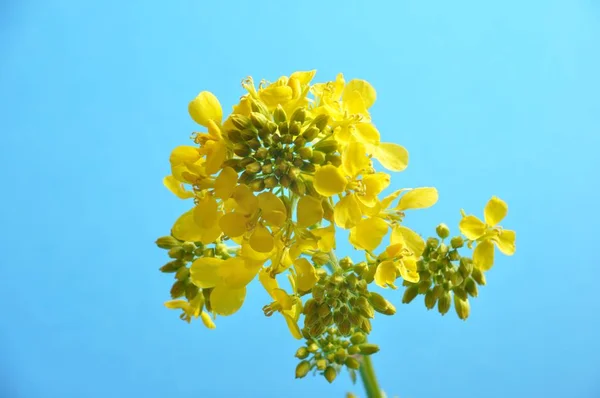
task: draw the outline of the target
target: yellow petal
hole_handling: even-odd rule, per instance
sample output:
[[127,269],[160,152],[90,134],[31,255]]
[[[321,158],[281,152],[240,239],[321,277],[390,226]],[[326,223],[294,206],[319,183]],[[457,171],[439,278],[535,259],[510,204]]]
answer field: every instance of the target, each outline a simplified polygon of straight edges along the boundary
[[425,243],[423,239],[417,233],[410,229],[402,225],[398,225],[393,228],[391,236],[391,244],[403,242],[406,246],[413,254],[414,256],[419,257],[423,252],[425,248]]
[[302,334],[297,323],[297,320],[292,317],[285,312],[286,313],[282,313],[289,329],[292,335],[295,339],[302,339]]
[[320,238],[318,242],[318,249],[323,252],[328,252],[336,248],[335,235],[335,227],[333,223],[327,227],[311,230],[312,234]]
[[514,254],[516,249],[515,243],[516,235],[515,231],[511,230],[500,230],[499,235],[492,238],[494,242],[502,253],[509,256]]
[[201,156],[197,147],[189,146],[178,146],[172,150],[169,160],[171,165],[175,166],[183,164],[190,164],[194,163],[199,160]]
[[384,261],[378,265],[374,276],[374,280],[377,285],[383,288],[387,288],[389,286],[395,289],[394,283],[397,277],[396,267],[393,261],[388,260]]
[[282,200],[271,192],[264,192],[258,195],[258,204],[262,212],[262,218],[270,225],[279,226],[283,225],[287,217],[287,210]]
[[273,291],[279,288],[278,283],[276,279],[271,277],[269,272],[267,268],[263,268],[259,270],[258,277],[260,282],[264,288],[267,293],[274,299]]
[[349,229],[355,226],[362,219],[362,213],[357,199],[355,193],[350,193],[342,198],[335,206],[334,211],[334,218],[336,225],[340,227],[340,228]]
[[432,187],[421,187],[409,191],[401,197],[397,207],[394,209],[401,211],[409,209],[420,209],[427,208],[433,206],[437,202],[438,198],[438,193],[436,189]]
[[314,179],[314,187],[319,194],[328,197],[341,193],[346,189],[347,181],[340,169],[332,165],[326,165],[321,167],[315,172]]
[[403,171],[407,167],[409,159],[408,151],[403,147],[394,143],[381,143],[377,146],[373,146],[373,156],[387,169],[393,171]]
[[175,222],[172,228],[171,232],[174,237],[180,240],[185,241],[192,241],[194,242],[201,241],[202,235],[202,231],[200,227],[196,224],[194,214],[193,216],[194,208],[185,213],[180,216]]
[[354,246],[364,250],[373,251],[378,247],[388,230],[388,225],[385,221],[378,217],[363,219],[350,231],[350,241]]
[[350,142],[342,154],[342,158],[343,166],[346,172],[352,179],[358,175],[362,173],[362,171],[370,166],[370,161],[366,154],[366,148],[364,144],[359,142]]
[[200,315],[202,321],[205,326],[210,329],[214,329],[217,327],[216,326],[208,313],[204,312],[203,311]]
[[351,115],[361,115],[369,120],[370,118],[366,104],[359,91],[351,91],[346,92],[346,89],[343,96],[343,106],[346,112]]
[[409,282],[415,283],[419,282],[419,275],[417,269],[416,258],[413,256],[403,258],[400,262],[400,273],[403,279]]
[[219,223],[222,213],[218,212],[216,222],[210,228],[202,230],[202,235],[200,240],[204,245],[213,243],[221,236],[222,232]]
[[181,309],[185,311],[189,308],[189,304],[187,301],[183,300],[171,300],[164,303],[165,307],[169,309]]
[[195,285],[202,288],[210,288],[215,286],[220,283],[221,279],[219,275],[219,269],[222,265],[224,261],[222,259],[210,257],[201,257],[193,262],[190,268],[190,278],[192,282]]
[[395,199],[397,199],[400,194],[408,190],[409,189],[404,188],[396,191],[384,198],[381,202],[381,206],[385,209],[389,207]]
[[211,93],[207,91],[203,91],[193,100],[189,103],[188,108],[189,113],[193,120],[199,124],[204,126],[208,126],[208,121],[211,120],[220,123],[222,119],[222,108],[217,98]]
[[245,286],[253,280],[260,268],[260,264],[252,262],[246,262],[243,258],[237,257],[231,257],[223,262],[218,269],[218,274],[221,278],[224,285],[233,289],[237,289]]
[[484,218],[486,223],[490,226],[496,226],[506,215],[508,211],[508,207],[506,203],[498,197],[494,196],[488,202],[485,207],[484,212]]
[[257,198],[252,192],[248,186],[244,185],[239,185],[235,187],[232,197],[238,205],[240,210],[247,214],[252,214],[257,211],[259,207]]
[[324,211],[323,209],[321,200],[315,198],[311,196],[304,196],[298,201],[297,208],[297,217],[298,221],[297,223],[299,227],[304,228],[308,227],[317,223],[321,221],[324,215]]
[[492,268],[494,260],[494,248],[493,244],[488,240],[486,240],[478,243],[473,252],[473,260],[474,266],[478,268],[483,271],[486,271]]
[[376,146],[380,144],[380,134],[376,127],[371,123],[356,123],[350,127],[350,131],[357,140],[366,144],[374,145]]
[[204,229],[208,229],[213,227],[217,221],[218,215],[218,204],[214,197],[208,195],[203,198],[199,200],[194,209],[194,218],[196,223],[200,228]]
[[255,250],[251,246],[248,242],[244,241],[241,245],[241,256],[249,260],[256,262],[263,263],[270,257],[270,253],[262,253]]
[[293,91],[291,87],[287,86],[278,86],[273,84],[260,91],[259,95],[261,100],[270,108],[274,108],[279,104],[284,104],[291,100],[293,96]]
[[290,75],[290,79],[294,78],[298,80],[302,85],[306,85],[310,83],[310,82],[316,74],[316,70],[312,70],[310,71],[297,71],[293,73]]
[[220,284],[213,289],[210,295],[210,302],[212,310],[218,314],[225,316],[230,315],[238,311],[241,307],[244,301],[246,294],[246,286],[238,289],[232,289]]
[[293,297],[288,294],[285,290],[278,288],[272,290],[272,295],[274,298],[276,302],[280,304],[282,310],[289,310],[293,307],[294,303],[294,301]]
[[376,100],[376,92],[372,85],[366,81],[361,79],[353,79],[348,82],[345,87],[342,95],[344,102],[346,96],[354,91],[358,92],[361,96],[365,104],[366,108],[370,108]]
[[266,227],[261,224],[258,224],[250,237],[249,242],[251,247],[258,252],[263,253],[268,253],[272,251],[274,247],[274,241],[273,237],[270,232]]
[[163,184],[174,194],[181,199],[186,199],[194,197],[195,195],[194,193],[185,189],[183,184],[170,174],[163,179]]
[[464,216],[459,223],[459,228],[462,234],[466,236],[469,240],[475,240],[483,236],[487,228],[485,224],[477,217],[472,215]]
[[220,141],[210,141],[215,143],[210,147],[210,151],[206,157],[205,170],[208,175],[213,174],[219,171],[222,165],[226,158],[227,152],[227,148],[224,142]]
[[362,182],[365,189],[365,195],[359,197],[364,204],[370,207],[372,207],[376,205],[378,201],[378,195],[385,189],[389,186],[390,182],[390,177],[387,173],[380,172],[376,173],[367,175],[362,178]]
[[238,237],[242,235],[246,232],[247,218],[243,214],[236,212],[227,213],[222,216],[219,221],[219,225],[225,235],[233,238]]
[[234,191],[237,182],[238,176],[237,172],[233,168],[229,167],[225,167],[218,176],[215,180],[214,189],[214,193],[216,197],[225,200],[231,197]]
[[314,266],[305,258],[299,258],[294,261],[294,268],[297,274],[296,282],[298,290],[306,292],[311,290],[318,280]]

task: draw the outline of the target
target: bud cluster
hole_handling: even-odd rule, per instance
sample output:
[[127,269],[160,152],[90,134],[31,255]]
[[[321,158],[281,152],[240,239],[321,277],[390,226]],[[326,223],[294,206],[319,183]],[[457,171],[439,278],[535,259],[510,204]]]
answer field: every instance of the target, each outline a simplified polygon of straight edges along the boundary
[[[309,189],[314,194],[311,184],[302,177],[303,173],[311,174],[315,172],[316,166],[326,164],[341,165],[341,160],[336,140],[324,138],[332,134],[331,127],[327,125],[329,117],[324,114],[319,114],[310,121],[305,107],[297,108],[289,118],[281,104],[271,112],[259,101],[251,101],[252,112],[249,117],[239,114],[234,114],[230,117],[233,127],[225,133],[232,146],[234,157],[224,162],[223,167],[231,167],[240,174],[238,183],[247,185],[255,192],[278,187],[288,188],[297,195],[304,196]],[[316,143],[312,142],[320,138]]]
[[458,318],[465,320],[469,315],[470,309],[468,297],[478,297],[478,285],[485,285],[485,277],[482,271],[474,267],[472,259],[460,255],[458,250],[464,246],[464,239],[460,236],[455,236],[450,241],[450,246],[444,243],[445,239],[449,237],[450,232],[447,226],[440,224],[436,229],[437,235],[443,240],[433,237],[428,238],[422,257],[418,262],[419,282],[415,283],[404,281],[403,284],[406,288],[403,297],[402,302],[406,304],[411,302],[418,295],[424,295],[425,306],[430,310],[436,306],[440,314],[445,315],[449,310],[453,301]]
[[320,337],[307,339],[306,344],[298,349],[295,356],[302,361],[296,366],[296,378],[301,378],[307,375],[309,371],[313,370],[323,375],[329,383],[333,381],[344,365],[348,368],[351,374],[360,367],[360,359],[362,355],[370,355],[379,351],[379,347],[374,344],[367,343],[365,334],[360,332],[356,332],[350,336],[342,336],[336,327],[330,327]]

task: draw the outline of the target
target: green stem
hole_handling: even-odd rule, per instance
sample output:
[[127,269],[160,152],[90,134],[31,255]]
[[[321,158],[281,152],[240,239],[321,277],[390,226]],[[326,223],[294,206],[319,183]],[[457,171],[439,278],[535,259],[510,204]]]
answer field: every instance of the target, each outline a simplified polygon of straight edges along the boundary
[[367,396],[367,398],[382,398],[381,391],[378,384],[373,366],[370,356],[366,355],[361,359],[363,359],[359,371]]

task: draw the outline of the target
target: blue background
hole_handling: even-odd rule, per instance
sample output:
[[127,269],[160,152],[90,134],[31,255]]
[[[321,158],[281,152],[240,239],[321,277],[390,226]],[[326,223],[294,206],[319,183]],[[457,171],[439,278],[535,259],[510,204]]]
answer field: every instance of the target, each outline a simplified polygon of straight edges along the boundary
[[[332,80],[337,72],[371,81],[379,93],[372,114],[384,140],[403,143],[412,155],[408,170],[394,176],[393,187],[437,186],[440,202],[430,210],[410,213],[407,224],[427,236],[441,220],[456,228],[460,207],[479,215],[492,194],[507,200],[510,213],[502,225],[517,230],[517,253],[513,258],[499,257],[466,322],[427,311],[421,302],[400,306],[400,291],[387,295],[399,307],[396,317],[377,317],[371,339],[383,348],[373,359],[382,386],[390,397],[600,397],[600,318],[598,243],[600,224],[597,208],[600,131],[600,5],[596,0],[418,1],[377,2],[333,1],[272,2],[190,1],[160,2],[136,1],[3,1],[0,6],[0,167],[3,185],[0,213],[1,276],[0,281],[0,397],[342,397],[347,390],[365,396],[360,385],[353,386],[344,373],[330,386],[320,377],[293,380],[297,342],[291,338],[281,317],[264,318],[260,309],[269,299],[256,282],[251,285],[247,302],[236,316],[217,319],[217,330],[206,330],[199,321],[189,326],[161,305],[168,297],[171,278],[156,271],[167,256],[152,245],[155,238],[168,232],[175,217],[188,207],[162,187],[171,147],[186,143],[197,126],[187,116],[187,102],[203,89],[215,92],[227,110],[243,92],[239,84],[246,75],[272,80],[296,70],[318,69],[317,80]],[[339,254],[352,251],[347,244],[339,244]]]

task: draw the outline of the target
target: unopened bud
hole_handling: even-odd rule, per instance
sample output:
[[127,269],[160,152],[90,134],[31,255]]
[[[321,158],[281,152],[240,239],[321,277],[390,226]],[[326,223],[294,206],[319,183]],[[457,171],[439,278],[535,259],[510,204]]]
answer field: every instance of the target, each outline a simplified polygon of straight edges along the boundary
[[250,116],[251,123],[258,129],[262,129],[266,127],[269,121],[266,116],[261,113],[256,112],[252,112]]
[[473,271],[473,264],[471,259],[467,258],[463,258],[460,260],[460,264],[458,269],[461,275],[465,278],[469,277]]
[[185,286],[186,286],[185,282],[181,281],[182,280],[177,280],[172,286],[170,292],[172,298],[175,299],[180,297],[184,295],[185,291]]
[[313,150],[312,161],[315,164],[320,165],[324,164],[326,160],[326,156],[325,153],[322,152],[317,150]]
[[306,116],[306,111],[304,107],[300,107],[302,108],[297,108],[292,114],[290,118],[290,123],[297,122],[301,123],[300,124],[304,123]]
[[199,292],[199,288],[191,283],[187,285],[185,289],[185,297],[190,301],[194,299],[198,293]]
[[295,357],[297,357],[299,359],[304,359],[308,357],[309,353],[306,347],[300,347],[296,352]]
[[452,289],[454,293],[454,295],[459,297],[464,300],[468,299],[467,298],[467,294],[465,290],[461,287],[456,287]]
[[468,318],[470,311],[470,306],[468,300],[462,298],[455,294],[454,297],[454,303],[455,309],[457,314],[460,319],[465,320]]
[[158,247],[164,249],[170,249],[180,245],[180,241],[175,238],[171,236],[165,236],[158,238],[155,243]]
[[322,371],[326,369],[327,365],[327,360],[325,359],[320,359],[316,361],[316,367],[317,369]]
[[168,255],[170,258],[179,259],[183,259],[183,257],[185,253],[182,247],[181,246],[177,246],[172,248],[168,251]]
[[402,302],[402,303],[407,304],[411,302],[418,294],[419,290],[417,285],[415,285],[407,287],[403,295]]
[[434,249],[438,247],[439,243],[439,241],[437,238],[431,237],[429,238],[428,238],[426,243],[427,245],[430,249]]
[[294,179],[290,185],[290,190],[297,195],[302,196],[306,195],[306,186],[305,184],[302,180],[298,179]]
[[330,117],[326,114],[319,114],[313,119],[312,124],[314,126],[320,131],[324,129],[328,122],[329,118]]
[[479,286],[480,284],[481,286],[486,285],[486,279],[484,274],[481,270],[477,268],[473,268],[471,275],[471,276]]
[[164,273],[171,273],[175,272],[181,267],[185,265],[184,261],[177,260],[173,260],[162,266],[159,270]]
[[440,223],[436,228],[436,232],[438,236],[442,239],[443,239],[447,238],[450,234],[450,231],[447,225],[443,223]]
[[302,378],[306,376],[310,370],[311,368],[309,361],[302,361],[297,365],[295,373],[295,377],[298,378]]
[[335,152],[338,148],[338,143],[336,140],[332,139],[329,139],[319,142],[313,146],[314,150],[322,152],[327,154],[328,153]]
[[335,153],[330,153],[326,155],[326,162],[332,164],[332,165],[337,167],[341,166],[342,162],[341,156],[339,154]]
[[324,374],[324,376],[329,383],[332,383],[335,379],[337,375],[337,373],[333,367],[332,366],[328,366],[325,371]]
[[361,332],[358,332],[354,333],[350,339],[350,341],[353,343],[351,344],[357,345],[362,343],[366,340],[366,336],[362,333]]
[[438,301],[438,309],[439,313],[443,315],[447,313],[450,307],[451,303],[451,298],[450,293],[446,292],[441,295]]
[[249,155],[251,151],[250,148],[244,143],[240,142],[235,144],[234,143],[233,149],[234,153],[238,156],[243,157],[245,157]]
[[352,357],[348,357],[347,359],[346,357],[345,364],[346,366],[351,369],[359,369],[360,365],[360,363],[356,358]]
[[431,309],[436,305],[437,299],[434,294],[433,291],[434,290],[429,290],[425,295],[424,299],[425,305],[427,309]]
[[252,129],[248,128],[241,131],[241,134],[240,132],[243,141],[248,141],[254,139],[257,135],[256,131]]
[[456,236],[451,239],[451,246],[456,249],[459,248],[460,248],[464,245],[464,241],[462,237],[460,236]]
[[396,312],[395,308],[392,303],[379,294],[375,292],[370,292],[369,296],[369,300],[375,310],[380,313],[388,315],[392,315]]
[[477,285],[474,280],[473,278],[470,278],[466,280],[465,285],[465,291],[472,297],[477,297],[478,295],[478,290]]
[[379,351],[380,350],[379,346],[375,344],[365,343],[359,345],[360,353],[364,355],[370,355],[375,353]]
[[270,176],[264,179],[265,188],[269,189],[274,188],[279,184],[278,178],[274,176]]
[[230,119],[234,125],[234,126],[240,130],[243,130],[247,128],[251,128],[252,126],[251,120],[247,117],[243,115],[239,114],[231,114]]

